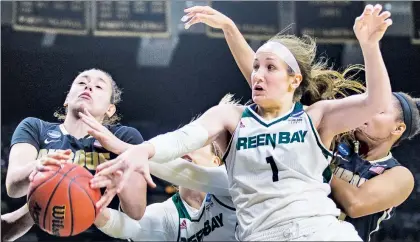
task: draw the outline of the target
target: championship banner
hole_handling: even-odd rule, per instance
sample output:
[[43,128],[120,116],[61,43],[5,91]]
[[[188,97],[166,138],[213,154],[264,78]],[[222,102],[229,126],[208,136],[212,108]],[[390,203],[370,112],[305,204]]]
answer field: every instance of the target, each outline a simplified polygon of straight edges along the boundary
[[120,36],[143,37],[170,37],[170,1],[92,1],[93,17],[93,34],[99,36]]
[[86,35],[89,31],[88,2],[76,1],[13,1],[12,18],[12,25],[13,29],[17,30],[35,32],[45,32],[63,34]]
[[412,43],[415,44],[420,44],[420,2],[414,2],[413,0],[412,4],[412,8],[413,24],[413,36]]
[[322,43],[340,43],[357,41],[353,31],[353,27],[355,18],[361,15],[365,7],[365,3],[360,1],[297,1],[295,4],[295,17],[297,32],[300,35],[308,35],[316,38],[317,42]]
[[[227,16],[233,20],[244,37],[251,40],[268,40],[280,31],[280,21],[279,10],[277,1],[213,1],[208,4],[213,8]],[[216,29],[206,26],[206,33],[208,37],[224,38],[223,30],[219,29]]]

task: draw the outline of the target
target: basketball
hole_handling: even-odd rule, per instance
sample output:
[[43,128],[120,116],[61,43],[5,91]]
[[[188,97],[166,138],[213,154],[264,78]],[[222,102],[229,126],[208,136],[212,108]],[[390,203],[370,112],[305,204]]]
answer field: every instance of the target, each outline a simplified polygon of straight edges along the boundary
[[35,223],[43,230],[52,235],[63,237],[76,235],[88,229],[93,223],[98,212],[95,206],[96,202],[100,199],[101,193],[99,189],[94,189],[90,188],[89,181],[93,176],[88,170],[78,165],[68,163],[63,165],[63,167],[51,166],[54,170],[45,172],[38,172],[31,183],[28,191],[27,200],[30,213]]

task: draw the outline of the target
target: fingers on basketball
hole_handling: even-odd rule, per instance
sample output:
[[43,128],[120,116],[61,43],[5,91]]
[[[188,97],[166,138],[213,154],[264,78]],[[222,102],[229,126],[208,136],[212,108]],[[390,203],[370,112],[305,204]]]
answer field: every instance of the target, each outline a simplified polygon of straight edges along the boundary
[[93,223],[99,211],[97,209],[95,205],[100,198],[101,194],[99,189],[91,189],[89,185],[89,180],[93,177],[86,169],[81,166],[73,164],[66,164],[63,168],[59,167],[55,170],[44,172],[39,172],[38,174],[42,173],[42,176],[37,175],[31,183],[29,189],[27,198],[30,214],[34,221],[45,231],[51,234],[62,237],[77,235],[90,227]]

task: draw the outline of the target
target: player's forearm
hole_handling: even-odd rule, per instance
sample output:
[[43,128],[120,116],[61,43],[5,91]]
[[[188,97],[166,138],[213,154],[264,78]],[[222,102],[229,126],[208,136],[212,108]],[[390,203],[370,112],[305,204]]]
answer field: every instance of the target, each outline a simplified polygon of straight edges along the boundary
[[[144,143],[139,145],[148,155],[149,160],[159,163],[165,163],[180,157],[205,146],[207,142],[212,141],[208,130],[201,124],[197,120],[186,125],[180,129],[161,135],[159,135]],[[207,111],[201,118],[209,112]]]
[[10,197],[15,198],[19,198],[25,196],[27,193],[30,182],[29,180],[29,176],[31,173],[36,167],[38,163],[38,159],[34,161],[30,161],[26,163],[26,165],[20,167],[10,168],[8,170],[6,180],[6,185],[7,193]]
[[25,234],[35,224],[29,213],[26,203],[24,206],[17,210],[13,212],[5,214],[1,216],[2,228],[2,234],[1,232],[2,241],[13,241],[19,238]]
[[360,202],[358,198],[358,188],[339,178],[333,176],[331,183],[332,194],[335,202],[338,203],[347,215],[353,218],[360,217],[358,211],[360,206]]
[[389,105],[392,100],[392,91],[390,83],[390,79],[380,50],[379,43],[375,44],[362,46],[361,47],[363,54],[365,66],[366,78],[367,95],[366,104],[371,107],[372,107],[375,112],[379,112],[385,109]]
[[249,85],[251,86],[251,76],[253,69],[253,61],[255,52],[253,50],[249,45],[232,20],[231,22],[225,26],[223,28],[224,35],[230,50],[239,68],[246,79]]
[[137,221],[130,218],[125,214],[114,209],[106,208],[99,214],[94,223],[97,227],[100,230],[104,233],[114,238],[125,239],[129,239],[135,236],[136,231],[139,231],[140,227],[139,223]]
[[196,165],[191,162],[178,158],[167,163],[161,164],[153,162],[149,163],[151,174],[157,177],[167,181],[173,184],[195,190],[209,193],[220,196],[230,196],[228,184],[228,180],[226,171],[224,167],[204,167]]
[[[149,224],[147,221],[144,227],[141,225],[141,221],[139,221],[132,219],[125,214],[113,209],[107,208],[96,218],[95,224],[101,231],[109,236],[116,238],[123,239],[131,239],[135,241],[168,241],[169,239],[166,233],[161,226],[156,227],[156,223],[154,228],[152,224]],[[171,240],[175,240],[173,237]]]
[[128,183],[126,183],[130,185],[124,187],[122,191],[119,194],[120,204],[122,209],[127,215],[133,219],[138,220],[142,218],[144,214],[147,204],[147,185],[145,180],[140,173],[134,172],[129,179]]

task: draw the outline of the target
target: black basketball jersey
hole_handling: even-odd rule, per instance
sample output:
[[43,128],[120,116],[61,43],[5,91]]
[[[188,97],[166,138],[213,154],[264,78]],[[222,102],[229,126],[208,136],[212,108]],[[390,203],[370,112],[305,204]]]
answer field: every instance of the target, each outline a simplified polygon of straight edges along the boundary
[[[38,158],[45,156],[49,153],[58,150],[62,150],[71,149],[71,153],[73,163],[78,164],[84,167],[94,174],[97,166],[107,160],[114,159],[117,155],[103,148],[99,142],[91,136],[87,136],[80,139],[74,137],[67,132],[63,125],[56,123],[51,123],[35,118],[30,117],[23,120],[16,129],[12,137],[11,146],[18,143],[28,143],[34,146],[38,151]],[[41,230],[38,226],[34,229],[40,241],[60,241],[67,240],[76,241],[78,240],[83,241],[87,239],[90,241],[116,240],[109,237],[96,228],[93,224],[88,230],[78,235],[66,238],[53,236]],[[119,139],[127,143],[134,144],[139,144],[143,142],[142,136],[135,128],[119,125],[108,125],[107,128]],[[117,195],[108,206],[115,209],[119,209],[119,200]],[[106,189],[101,189],[102,193]]]
[[[383,173],[384,171],[400,165],[396,159],[390,154],[382,159],[371,162],[363,159],[356,153],[351,151],[350,147],[346,143],[342,143],[337,146],[337,151],[335,154],[335,161],[337,165],[334,171],[335,176],[348,182],[355,186],[359,186],[368,180]],[[393,216],[395,208],[389,208],[387,210],[373,214],[357,218],[352,218],[346,215],[344,220],[354,225],[360,236],[366,242],[374,240],[374,235],[380,228],[382,222],[389,219]]]

